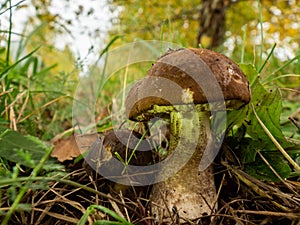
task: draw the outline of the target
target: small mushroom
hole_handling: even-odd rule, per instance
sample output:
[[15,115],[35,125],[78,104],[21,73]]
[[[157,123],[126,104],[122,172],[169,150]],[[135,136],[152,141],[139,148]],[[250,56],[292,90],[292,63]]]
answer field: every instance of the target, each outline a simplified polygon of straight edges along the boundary
[[85,156],[84,167],[87,173],[95,180],[100,177],[103,177],[115,182],[114,188],[115,190],[121,188],[125,191],[130,185],[137,186],[141,186],[143,177],[142,175],[138,173],[138,167],[149,165],[153,162],[152,155],[152,146],[150,142],[142,137],[141,133],[126,129],[116,130],[110,131],[100,136],[98,140],[92,144],[87,155]]
[[157,176],[157,183],[153,187],[151,197],[152,203],[152,212],[158,221],[168,223],[177,221],[181,222],[200,219],[203,215],[211,215],[217,200],[212,164],[203,171],[199,171],[200,162],[208,145],[213,146],[214,139],[211,133],[211,118],[213,111],[233,109],[238,109],[250,101],[249,83],[238,65],[224,55],[208,50],[191,48],[189,49],[180,49],[168,52],[157,60],[148,72],[146,77],[136,83],[128,93],[126,101],[126,110],[128,118],[135,121],[146,122],[155,117],[166,118],[170,120],[170,138],[168,158],[165,159],[166,163]]

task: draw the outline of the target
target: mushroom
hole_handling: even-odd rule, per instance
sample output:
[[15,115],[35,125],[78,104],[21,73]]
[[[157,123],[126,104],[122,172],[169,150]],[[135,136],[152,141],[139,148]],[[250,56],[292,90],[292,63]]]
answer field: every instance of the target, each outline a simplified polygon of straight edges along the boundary
[[114,187],[114,191],[124,190],[126,191],[131,185],[136,186],[143,186],[143,176],[139,174],[139,168],[142,166],[149,165],[153,162],[152,153],[152,146],[150,142],[144,138],[140,133],[126,129],[121,129],[119,130],[112,130],[100,136],[90,147],[87,155],[85,156],[84,167],[88,175],[92,177],[94,181],[95,179],[103,177],[115,182]]
[[[158,221],[167,223],[197,220],[203,216],[212,214],[217,200],[212,161],[218,150],[215,146],[217,141],[216,131],[211,132],[212,118],[218,111],[225,112],[229,109],[238,109],[250,101],[249,83],[241,70],[235,62],[223,55],[206,49],[189,48],[169,51],[155,62],[144,78],[136,83],[130,90],[126,99],[126,112],[129,119],[135,121],[146,122],[156,117],[169,119],[170,139],[168,157],[161,161],[162,165],[159,169],[151,194],[152,206],[152,213]],[[207,159],[208,152],[213,151],[210,162],[202,162],[203,158]]]

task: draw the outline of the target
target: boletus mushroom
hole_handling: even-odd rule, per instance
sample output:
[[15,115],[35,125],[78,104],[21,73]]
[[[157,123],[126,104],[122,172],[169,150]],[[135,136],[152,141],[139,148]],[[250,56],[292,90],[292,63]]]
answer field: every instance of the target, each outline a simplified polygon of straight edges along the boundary
[[213,149],[215,139],[211,131],[211,122],[213,114],[218,110],[225,111],[229,109],[239,109],[250,101],[249,83],[241,70],[235,62],[223,55],[209,50],[203,49],[190,48],[169,51],[155,62],[144,78],[136,83],[129,91],[126,101],[126,111],[128,118],[134,121],[146,122],[156,117],[169,119],[170,140],[167,158],[161,161],[166,162],[160,169],[151,194],[153,216],[161,223],[167,224],[172,223],[183,223],[187,221],[195,221],[204,216],[212,214],[217,201],[216,190],[214,180],[213,167],[211,163],[204,171],[199,170],[199,165],[206,149]]
[[103,177],[116,183],[114,186],[115,191],[126,190],[131,186],[142,186],[143,182],[143,176],[139,174],[139,167],[149,165],[153,162],[152,146],[149,140],[147,140],[138,132],[127,129],[111,130],[103,134],[90,146],[88,153],[85,157],[84,167],[88,175],[89,175],[95,180]]

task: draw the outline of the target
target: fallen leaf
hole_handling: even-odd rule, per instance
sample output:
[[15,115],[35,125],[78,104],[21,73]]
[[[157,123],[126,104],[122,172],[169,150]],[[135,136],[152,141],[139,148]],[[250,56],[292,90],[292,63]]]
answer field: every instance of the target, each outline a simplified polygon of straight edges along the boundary
[[75,135],[71,135],[65,138],[62,138],[54,141],[54,143],[53,143],[55,147],[51,155],[51,157],[55,157],[59,160],[57,161],[63,162],[67,160],[72,160],[77,157],[88,149],[90,146],[92,144],[97,140],[98,136],[97,134],[89,134],[87,135]]

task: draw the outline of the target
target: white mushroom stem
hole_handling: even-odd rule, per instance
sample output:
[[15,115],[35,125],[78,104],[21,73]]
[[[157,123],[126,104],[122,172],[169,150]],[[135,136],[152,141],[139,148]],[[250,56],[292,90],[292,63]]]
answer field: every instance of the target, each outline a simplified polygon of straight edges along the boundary
[[[200,218],[204,215],[211,215],[216,201],[216,191],[212,165],[208,167],[205,171],[199,171],[199,164],[204,151],[207,146],[208,140],[210,137],[210,112],[192,112],[187,105],[180,108],[180,112],[172,112],[170,123],[170,144],[169,155],[178,151],[182,155],[174,160],[173,165],[169,165],[164,171],[161,171],[160,178],[165,177],[172,172],[175,167],[181,167],[181,169],[174,175],[161,182],[157,183],[153,187],[151,198],[152,202],[152,213],[159,222],[183,222],[187,220],[195,220]],[[190,154],[190,151],[194,152],[186,164],[182,164],[186,155]]]

